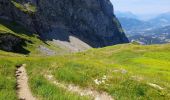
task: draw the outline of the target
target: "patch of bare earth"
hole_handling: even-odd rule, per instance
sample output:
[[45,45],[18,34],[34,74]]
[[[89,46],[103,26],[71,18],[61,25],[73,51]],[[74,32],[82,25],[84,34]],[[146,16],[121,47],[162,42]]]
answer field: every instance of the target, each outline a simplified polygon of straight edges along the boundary
[[17,66],[16,74],[17,84],[17,92],[19,100],[36,100],[35,96],[34,98],[29,88],[28,83],[28,78],[25,67],[26,67],[26,64],[22,64],[22,65]]
[[148,83],[148,85],[156,89],[162,90],[165,89],[160,86],[156,84],[152,83]]
[[94,98],[94,100],[114,100],[108,93],[104,92],[99,92],[95,90],[89,88],[83,89],[78,86],[71,84],[65,84],[61,83],[54,78],[53,75],[45,75],[45,78],[48,80],[52,83],[59,87],[60,87],[68,91],[76,93],[80,95],[81,96],[89,96]]

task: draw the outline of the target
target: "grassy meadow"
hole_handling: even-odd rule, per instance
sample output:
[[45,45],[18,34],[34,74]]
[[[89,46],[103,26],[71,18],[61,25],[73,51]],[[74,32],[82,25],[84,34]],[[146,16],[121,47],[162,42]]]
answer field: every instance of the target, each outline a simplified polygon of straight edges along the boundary
[[[16,82],[14,74],[15,72],[15,65],[24,63],[28,65],[26,67],[29,78],[30,87],[34,95],[40,99],[49,100],[65,100],[69,98],[71,100],[78,100],[83,99],[87,100],[92,98],[86,97],[81,97],[78,95],[62,89],[54,85],[47,81],[44,77],[45,74],[50,73],[58,80],[62,83],[73,84],[78,85],[84,88],[90,87],[99,91],[105,91],[111,95],[114,99],[119,100],[169,100],[170,98],[170,44],[161,45],[157,45],[145,46],[129,44],[125,44],[123,45],[119,45],[98,49],[92,49],[85,52],[60,56],[48,57],[24,57],[21,55],[17,56],[1,57],[0,64],[1,71],[0,76],[1,80],[0,89],[1,94],[0,99],[6,98],[6,96],[11,98],[16,99],[15,88]],[[10,92],[4,92],[8,90]]]

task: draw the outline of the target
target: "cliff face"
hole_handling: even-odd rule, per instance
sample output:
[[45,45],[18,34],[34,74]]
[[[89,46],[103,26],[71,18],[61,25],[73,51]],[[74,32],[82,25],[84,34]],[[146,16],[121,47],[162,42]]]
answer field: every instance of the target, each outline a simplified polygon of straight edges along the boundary
[[51,39],[58,40],[69,41],[69,35],[74,36],[80,39],[88,44],[93,47],[101,47],[111,45],[128,42],[128,40],[125,35],[118,21],[115,17],[113,13],[113,7],[109,0],[12,0],[0,0],[0,16],[5,16],[22,24],[26,27],[27,27],[32,31],[39,33],[42,38],[46,40],[53,40]]

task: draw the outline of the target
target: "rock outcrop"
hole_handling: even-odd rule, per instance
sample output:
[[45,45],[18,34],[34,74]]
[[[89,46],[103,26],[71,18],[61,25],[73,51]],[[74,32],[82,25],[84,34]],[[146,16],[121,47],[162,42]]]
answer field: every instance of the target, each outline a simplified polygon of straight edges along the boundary
[[123,43],[127,43],[128,39],[127,38],[122,30],[121,26],[116,18],[113,13],[113,7],[110,1],[111,0],[0,0],[0,16],[2,17],[6,16],[11,19],[20,23],[31,30],[37,33],[45,40],[54,40],[69,41],[69,36],[74,36],[80,39],[86,43],[93,47],[101,47],[106,46]]
[[1,33],[0,31],[0,49],[5,51],[12,52],[20,53],[27,54],[30,52],[28,51],[22,47],[25,46],[26,46],[26,40],[25,40],[21,38],[11,34],[12,33]]

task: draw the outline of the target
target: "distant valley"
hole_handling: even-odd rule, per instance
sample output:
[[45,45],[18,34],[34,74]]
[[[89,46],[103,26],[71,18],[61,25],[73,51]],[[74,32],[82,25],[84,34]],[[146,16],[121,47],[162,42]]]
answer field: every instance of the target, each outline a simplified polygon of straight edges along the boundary
[[116,14],[119,20],[122,25],[122,26],[130,41],[137,41],[143,44],[156,44],[169,43],[170,41],[170,12],[165,13],[158,15],[158,16],[146,21],[140,20],[140,18],[134,14],[129,12],[130,13],[120,13],[120,12]]

